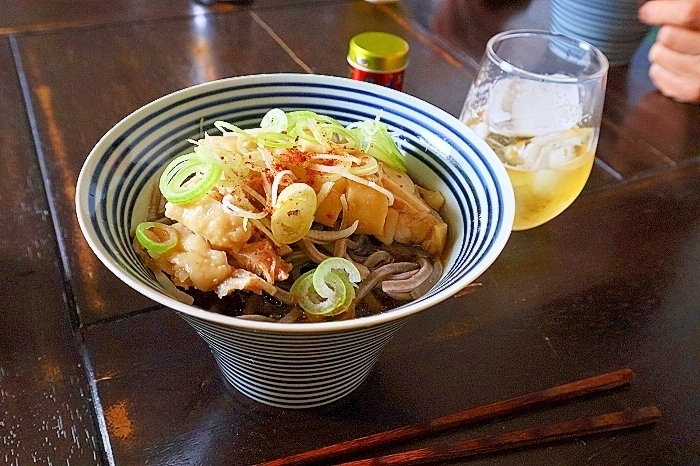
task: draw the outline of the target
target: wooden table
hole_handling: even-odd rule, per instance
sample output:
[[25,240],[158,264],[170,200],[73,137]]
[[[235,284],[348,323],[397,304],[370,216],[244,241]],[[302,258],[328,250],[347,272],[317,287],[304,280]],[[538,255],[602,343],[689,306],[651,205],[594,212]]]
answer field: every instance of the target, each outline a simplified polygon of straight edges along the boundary
[[503,454],[477,457],[468,464],[519,465],[700,465],[700,106],[674,102],[657,94],[647,77],[649,42],[642,44],[630,65],[611,69],[596,164],[584,192],[566,212],[540,228],[513,234],[501,256],[467,292],[413,318],[388,345],[367,383],[344,403],[329,409],[301,411],[280,410],[252,402],[225,385],[206,346],[180,317],[126,287],[97,260],[80,234],[74,210],[75,184],[80,167],[92,146],[112,125],[139,106],[172,91],[216,78],[263,72],[303,72],[345,76],[348,40],[365,30],[389,31],[408,39],[411,49],[404,90],[458,115],[487,38],[500,30],[522,27],[548,28],[548,1],[409,0],[381,5],[358,0],[254,0],[243,5],[217,4],[207,7],[185,0],[34,0],[0,0],[0,451],[0,465],[246,465],[412,423],[611,370],[631,367],[637,379],[626,389],[449,433],[437,441],[454,440],[637,406],[657,405],[664,417],[653,427]]

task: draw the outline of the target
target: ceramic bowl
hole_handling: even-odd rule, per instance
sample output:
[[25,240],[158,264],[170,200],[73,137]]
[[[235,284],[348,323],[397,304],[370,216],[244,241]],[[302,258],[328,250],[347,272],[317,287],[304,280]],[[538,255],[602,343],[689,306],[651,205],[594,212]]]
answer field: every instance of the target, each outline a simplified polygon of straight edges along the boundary
[[[133,289],[176,312],[188,322],[207,343],[226,381],[245,395],[264,404],[287,408],[309,408],[334,402],[353,392],[368,376],[381,350],[407,319],[454,295],[486,270],[498,256],[510,235],[514,213],[513,192],[504,168],[490,148],[455,117],[409,94],[371,84],[339,77],[299,74],[270,74],[235,77],[201,84],[169,94],[131,113],[104,135],[87,157],[77,182],[76,203],[78,220],[87,242],[106,267]],[[441,213],[450,229],[443,276],[425,296],[386,313],[346,321],[315,323],[280,323],[251,321],[219,314],[188,305],[171,297],[134,253],[130,231],[146,217],[146,197],[164,164],[190,147],[187,138],[196,138],[202,128],[212,128],[215,120],[225,120],[244,128],[256,126],[267,111],[276,107],[285,110],[306,109],[334,117],[344,123],[376,117],[381,111],[381,120],[395,133],[400,147],[406,152],[409,173],[422,183],[442,192],[446,201]]]
[[641,23],[637,16],[638,9],[644,1],[640,0],[591,0],[584,2],[577,0],[551,0],[551,21],[550,25],[552,32],[563,34],[578,38],[587,42],[599,49],[605,54],[611,65],[618,65],[628,63],[641,43],[649,28],[646,24]]

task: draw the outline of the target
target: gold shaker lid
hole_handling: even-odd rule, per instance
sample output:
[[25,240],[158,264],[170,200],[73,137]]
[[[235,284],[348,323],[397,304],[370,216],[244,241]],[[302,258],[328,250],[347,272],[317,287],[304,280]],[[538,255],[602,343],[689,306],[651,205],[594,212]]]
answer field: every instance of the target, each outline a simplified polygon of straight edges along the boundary
[[350,40],[349,52],[347,57],[349,61],[365,69],[377,71],[396,71],[405,68],[407,62],[409,47],[408,43],[400,37],[390,33],[370,31],[362,33],[355,36]]

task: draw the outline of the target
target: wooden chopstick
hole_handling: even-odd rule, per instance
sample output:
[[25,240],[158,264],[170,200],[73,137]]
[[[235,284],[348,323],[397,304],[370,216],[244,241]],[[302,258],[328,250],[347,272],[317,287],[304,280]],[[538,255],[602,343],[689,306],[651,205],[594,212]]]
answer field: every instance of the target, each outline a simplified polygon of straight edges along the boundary
[[635,378],[631,369],[623,369],[531,393],[437,418],[427,422],[414,424],[343,442],[259,464],[256,466],[296,466],[326,461],[330,459],[379,447],[433,435],[451,429],[527,410],[536,407],[540,407],[629,384]]
[[373,458],[343,463],[337,466],[412,466],[440,461],[455,460],[477,455],[543,444],[573,438],[638,427],[650,424],[658,420],[661,414],[655,406],[647,407],[583,418],[551,425],[515,431],[499,435],[476,438],[454,443],[445,444]]

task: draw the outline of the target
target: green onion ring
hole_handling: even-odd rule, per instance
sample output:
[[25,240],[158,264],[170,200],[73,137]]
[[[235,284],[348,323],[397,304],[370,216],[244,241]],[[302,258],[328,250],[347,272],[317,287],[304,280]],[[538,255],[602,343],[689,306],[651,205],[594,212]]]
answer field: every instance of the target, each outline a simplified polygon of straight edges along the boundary
[[287,134],[283,133],[279,133],[272,131],[266,131],[262,132],[259,132],[256,136],[257,143],[261,145],[266,147],[285,148],[289,148],[295,146],[295,138]]
[[[183,204],[201,198],[215,186],[220,179],[223,172],[221,168],[209,162],[198,157],[193,153],[189,153],[177,157],[168,164],[160,179],[159,187],[162,194],[167,200],[175,204]],[[194,182],[190,181],[195,178]]]
[[318,269],[307,272],[298,278],[292,286],[290,293],[298,299],[299,306],[307,313],[319,316],[332,316],[340,314],[344,312],[350,308],[355,298],[355,291],[353,285],[345,275],[332,272],[325,274],[325,283],[327,287],[331,292],[329,298],[325,298],[319,295],[314,287],[314,277]]
[[261,120],[260,127],[267,130],[271,132],[281,133],[286,131],[288,127],[288,121],[287,116],[285,112],[278,108],[273,108],[267,112]]
[[335,291],[329,287],[328,280],[331,275],[337,275],[341,276],[345,275],[350,282],[358,283],[361,279],[360,272],[352,262],[344,258],[338,257],[331,257],[322,261],[317,267],[313,275],[313,283],[315,291],[322,297],[326,298],[330,298]]
[[[143,246],[149,251],[154,253],[161,254],[166,252],[176,246],[178,239],[177,231],[172,226],[157,222],[142,222],[136,227],[135,234],[138,241]],[[160,240],[161,236],[165,236],[165,240]],[[157,239],[153,239],[154,235]]]

